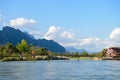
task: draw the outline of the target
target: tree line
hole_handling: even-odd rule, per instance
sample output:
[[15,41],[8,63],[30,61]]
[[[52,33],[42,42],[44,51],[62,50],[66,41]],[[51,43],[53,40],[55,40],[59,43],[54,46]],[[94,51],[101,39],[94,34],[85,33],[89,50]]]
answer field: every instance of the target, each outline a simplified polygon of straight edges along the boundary
[[67,52],[63,55],[70,57],[74,57],[72,58],[77,57],[102,57],[100,58],[107,56],[105,55],[106,53],[106,49],[103,49],[102,51],[94,53],[89,53],[85,51],[83,52],[77,53],[79,52]]
[[19,42],[15,47],[12,43],[6,43],[6,45],[0,45],[0,60],[7,60],[5,61],[14,60],[23,60],[23,58],[26,58],[26,60],[31,60],[36,59],[36,56],[39,56],[38,59],[41,59],[41,56],[47,56],[44,58],[49,59],[54,56],[62,56],[74,58],[85,57],[103,57],[105,53],[105,48],[103,51],[96,53],[90,54],[85,51],[81,53],[76,52],[72,52],[71,54],[71,52],[61,53],[52,52],[45,48],[44,48],[37,46],[33,46],[32,44],[28,44],[26,40],[22,39],[20,44]]
[[24,57],[35,57],[35,55],[39,55],[44,56],[45,55],[49,55],[50,53],[48,49],[37,46],[33,46],[32,44],[27,44],[27,41],[23,39],[22,39],[21,43],[19,43],[15,46],[11,43],[6,43],[6,45],[1,45],[0,48],[0,59],[5,59],[7,57],[15,57],[19,59],[22,59]]

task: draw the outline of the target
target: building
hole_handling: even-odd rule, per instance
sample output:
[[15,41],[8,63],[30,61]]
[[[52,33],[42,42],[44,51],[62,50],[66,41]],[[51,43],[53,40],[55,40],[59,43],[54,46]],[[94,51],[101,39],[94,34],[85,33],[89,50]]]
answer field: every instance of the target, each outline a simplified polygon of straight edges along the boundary
[[109,59],[113,59],[120,58],[120,47],[111,47],[107,49],[106,57]]

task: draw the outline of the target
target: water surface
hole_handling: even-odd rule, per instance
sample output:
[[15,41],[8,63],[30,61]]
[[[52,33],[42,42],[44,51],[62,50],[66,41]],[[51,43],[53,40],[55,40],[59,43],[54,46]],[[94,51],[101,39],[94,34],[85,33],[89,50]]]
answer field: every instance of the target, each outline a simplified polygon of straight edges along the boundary
[[84,60],[79,61],[71,60],[66,61],[62,60],[55,60],[53,61],[36,61],[32,61],[10,62],[0,62],[0,80],[119,80],[120,78],[120,61],[102,61]]

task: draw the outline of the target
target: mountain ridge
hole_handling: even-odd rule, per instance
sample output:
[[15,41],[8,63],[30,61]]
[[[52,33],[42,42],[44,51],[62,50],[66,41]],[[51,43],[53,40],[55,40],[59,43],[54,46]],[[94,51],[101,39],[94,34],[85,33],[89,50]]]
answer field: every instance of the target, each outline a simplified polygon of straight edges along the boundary
[[21,42],[22,39],[25,39],[28,43],[29,44],[33,44],[34,46],[38,46],[46,48],[51,51],[56,52],[60,52],[61,53],[66,52],[65,48],[56,42],[52,40],[40,39],[37,40],[31,37],[30,36],[29,34],[21,31],[22,30],[11,28],[13,27],[6,26],[5,28],[4,26],[2,30],[0,30],[0,44],[3,44],[1,45],[8,43],[9,42],[13,44],[14,45],[16,45]]

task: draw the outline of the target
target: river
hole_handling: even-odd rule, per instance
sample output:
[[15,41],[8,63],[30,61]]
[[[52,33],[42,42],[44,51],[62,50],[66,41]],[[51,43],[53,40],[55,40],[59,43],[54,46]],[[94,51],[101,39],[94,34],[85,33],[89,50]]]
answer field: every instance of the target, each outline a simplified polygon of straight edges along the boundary
[[101,61],[103,60],[94,61],[96,60],[82,60],[78,61],[72,60],[65,60],[67,61],[61,60],[50,60],[52,61],[47,62],[49,61],[25,61],[17,62],[19,61],[7,62],[0,62],[0,80],[119,80],[120,78],[120,61],[105,60]]

